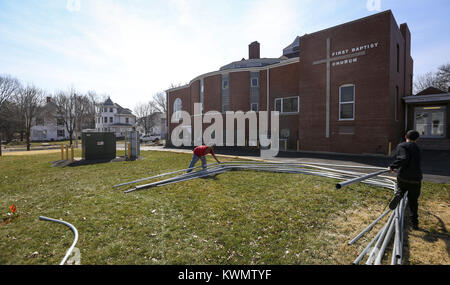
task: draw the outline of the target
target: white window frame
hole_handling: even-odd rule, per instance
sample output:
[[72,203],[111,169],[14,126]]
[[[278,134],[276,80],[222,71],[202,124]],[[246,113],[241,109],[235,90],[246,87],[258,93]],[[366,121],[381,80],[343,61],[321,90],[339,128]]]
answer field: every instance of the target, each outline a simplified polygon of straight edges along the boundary
[[[299,114],[300,108],[300,97],[298,96],[292,96],[288,97],[283,97],[275,98],[274,101],[274,111],[276,111],[276,104],[277,100],[280,100],[281,102],[281,109],[280,114]],[[291,99],[293,98],[297,98],[297,111],[295,112],[284,112],[283,109],[283,100],[287,99]]]
[[255,105],[256,105],[256,111],[254,112],[259,112],[259,104],[257,103],[251,103],[250,106],[250,111],[253,111],[252,108],[253,110],[252,106]]
[[[259,81],[258,77],[251,77],[250,80],[250,86],[253,87],[259,87]],[[256,85],[253,85],[253,80],[255,79],[256,81]]]
[[[355,111],[356,99],[355,101],[356,93],[356,88],[354,84],[345,84],[340,86],[339,87],[339,121],[351,121],[355,120]],[[354,91],[353,96],[353,101],[343,102],[341,102],[341,89],[344,87],[349,87],[352,86]],[[352,118],[341,118],[341,105],[343,104],[353,104],[353,107]]]
[[[181,111],[182,109],[182,100],[180,98],[176,98],[173,103],[173,112],[175,115],[175,119],[181,119],[181,113],[176,113],[177,111]],[[176,110],[175,104],[176,102],[180,102],[180,110]]]
[[[229,80],[227,79],[223,79],[222,82],[222,89],[228,89],[229,87]],[[224,84],[226,81],[227,83],[226,87],[224,87]]]

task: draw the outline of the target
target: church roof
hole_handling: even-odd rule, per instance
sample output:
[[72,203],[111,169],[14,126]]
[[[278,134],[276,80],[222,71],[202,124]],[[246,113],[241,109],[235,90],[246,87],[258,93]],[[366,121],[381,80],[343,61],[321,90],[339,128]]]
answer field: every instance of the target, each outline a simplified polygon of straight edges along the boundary
[[301,37],[297,36],[292,43],[283,49],[283,56],[288,57],[286,58],[298,57],[300,48],[299,45],[300,38]]

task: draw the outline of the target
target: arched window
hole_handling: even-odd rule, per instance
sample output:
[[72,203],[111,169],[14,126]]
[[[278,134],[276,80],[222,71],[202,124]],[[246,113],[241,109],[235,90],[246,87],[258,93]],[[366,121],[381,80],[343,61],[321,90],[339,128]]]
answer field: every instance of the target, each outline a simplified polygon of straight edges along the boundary
[[178,99],[175,99],[173,107],[173,113],[175,113],[175,117],[176,119],[180,119],[181,117],[181,113],[176,113],[177,111],[181,111],[182,109],[182,102],[180,98],[176,98]]

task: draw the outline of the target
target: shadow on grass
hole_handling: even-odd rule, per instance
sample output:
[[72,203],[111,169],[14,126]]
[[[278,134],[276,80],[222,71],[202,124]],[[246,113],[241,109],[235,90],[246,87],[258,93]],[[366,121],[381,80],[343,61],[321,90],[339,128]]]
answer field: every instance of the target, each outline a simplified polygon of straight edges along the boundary
[[127,161],[127,157],[117,157],[114,159],[105,159],[85,160],[78,160],[73,162],[66,160],[59,160],[52,162],[52,166],[55,167],[74,167],[91,165],[104,163],[115,162],[120,162]]
[[[427,214],[436,218],[439,224],[439,231],[429,231],[419,226],[419,229],[412,231],[411,223],[409,215],[405,221],[408,224],[405,224],[403,258],[404,264],[409,264],[410,258],[410,253],[409,238],[410,236],[420,238],[424,241],[430,243],[435,243],[440,239],[444,241],[446,245],[446,252],[450,257],[450,235],[447,230],[444,223],[441,218],[430,212],[426,211]],[[424,233],[423,235],[413,234],[413,232],[420,232]]]

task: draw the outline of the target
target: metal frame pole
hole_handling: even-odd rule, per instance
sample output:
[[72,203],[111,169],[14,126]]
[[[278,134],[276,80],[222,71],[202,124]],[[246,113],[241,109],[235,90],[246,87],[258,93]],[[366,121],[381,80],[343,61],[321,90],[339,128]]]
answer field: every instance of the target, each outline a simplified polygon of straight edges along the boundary
[[71,254],[78,240],[78,232],[76,228],[71,224],[67,222],[51,218],[43,216],[39,216],[40,221],[41,220],[50,221],[58,223],[65,225],[71,229],[74,234],[74,240],[72,244],[68,250],[67,251],[64,257],[60,263],[59,265],[64,265],[68,258]]

